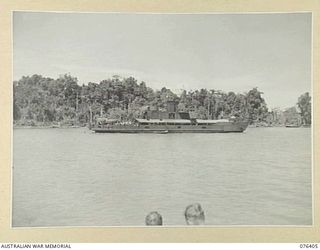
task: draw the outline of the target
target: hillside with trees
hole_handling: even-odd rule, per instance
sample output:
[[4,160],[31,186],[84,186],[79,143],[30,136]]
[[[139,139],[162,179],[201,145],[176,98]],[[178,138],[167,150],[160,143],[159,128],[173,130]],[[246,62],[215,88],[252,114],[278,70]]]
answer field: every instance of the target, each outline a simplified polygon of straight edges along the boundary
[[[54,79],[37,75],[23,77],[13,83],[13,112],[14,124],[23,126],[46,125],[58,124],[63,125],[84,125],[88,124],[90,117],[104,117],[113,118],[125,121],[140,117],[147,108],[165,110],[168,101],[175,101],[179,111],[189,111],[192,117],[203,119],[212,119],[227,118],[233,116],[243,119],[248,119],[251,124],[266,123],[270,117],[266,102],[262,97],[262,93],[256,87],[245,93],[224,92],[212,89],[202,89],[190,91],[183,90],[179,95],[164,87],[160,90],[155,90],[147,86],[147,84],[132,77],[122,78],[115,76],[110,79],[103,80],[98,83],[90,82],[81,86],[76,78],[66,74]],[[310,97],[307,93],[299,98],[298,107],[305,123],[311,122],[311,114]]]

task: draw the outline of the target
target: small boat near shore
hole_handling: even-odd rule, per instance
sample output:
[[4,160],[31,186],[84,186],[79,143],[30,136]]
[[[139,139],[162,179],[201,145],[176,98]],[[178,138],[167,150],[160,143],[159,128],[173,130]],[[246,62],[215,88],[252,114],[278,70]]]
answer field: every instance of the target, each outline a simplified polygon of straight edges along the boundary
[[292,124],[288,124],[284,126],[287,128],[298,128],[302,126],[300,125]]
[[157,132],[157,134],[168,134],[170,132],[168,130],[165,130]]

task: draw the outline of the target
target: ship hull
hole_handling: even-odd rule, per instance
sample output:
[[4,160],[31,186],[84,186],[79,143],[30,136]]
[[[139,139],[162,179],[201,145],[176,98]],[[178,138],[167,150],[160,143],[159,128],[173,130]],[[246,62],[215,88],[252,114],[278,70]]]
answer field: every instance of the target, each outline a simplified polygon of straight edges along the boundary
[[186,125],[182,126],[172,125],[160,126],[162,125],[154,126],[121,126],[121,125],[109,127],[95,127],[91,129],[93,131],[97,133],[153,133],[157,134],[178,133],[240,133],[244,131],[247,127],[249,123],[243,122],[236,122],[238,123],[233,123],[217,124],[204,126],[202,125]]

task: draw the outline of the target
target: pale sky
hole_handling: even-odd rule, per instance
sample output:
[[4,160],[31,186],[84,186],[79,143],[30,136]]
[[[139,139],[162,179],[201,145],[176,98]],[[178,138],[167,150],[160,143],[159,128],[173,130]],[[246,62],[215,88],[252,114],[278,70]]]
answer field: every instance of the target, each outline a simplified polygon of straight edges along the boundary
[[133,76],[156,90],[164,86],[177,92],[180,88],[191,90],[203,88],[243,93],[255,87],[264,92],[264,96],[269,108],[277,107],[284,108],[295,105],[300,94],[311,90],[311,32],[312,18],[310,13],[252,14],[159,14],[91,13],[13,12],[14,80],[18,80],[23,76],[38,74],[56,79],[61,74],[69,73],[78,78],[80,84],[91,82],[99,82],[116,74],[124,77]]

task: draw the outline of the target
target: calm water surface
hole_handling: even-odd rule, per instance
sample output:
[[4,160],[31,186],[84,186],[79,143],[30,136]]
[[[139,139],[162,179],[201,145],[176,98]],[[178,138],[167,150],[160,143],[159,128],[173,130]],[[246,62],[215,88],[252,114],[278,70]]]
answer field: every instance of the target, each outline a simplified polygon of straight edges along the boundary
[[145,216],[151,211],[156,210],[162,214],[165,225],[185,225],[183,213],[186,206],[195,202],[200,202],[205,211],[206,225],[312,225],[312,203],[311,130],[306,128],[249,128],[245,133],[209,134],[95,134],[84,128],[80,129],[14,129],[13,142],[13,226],[143,226]]

